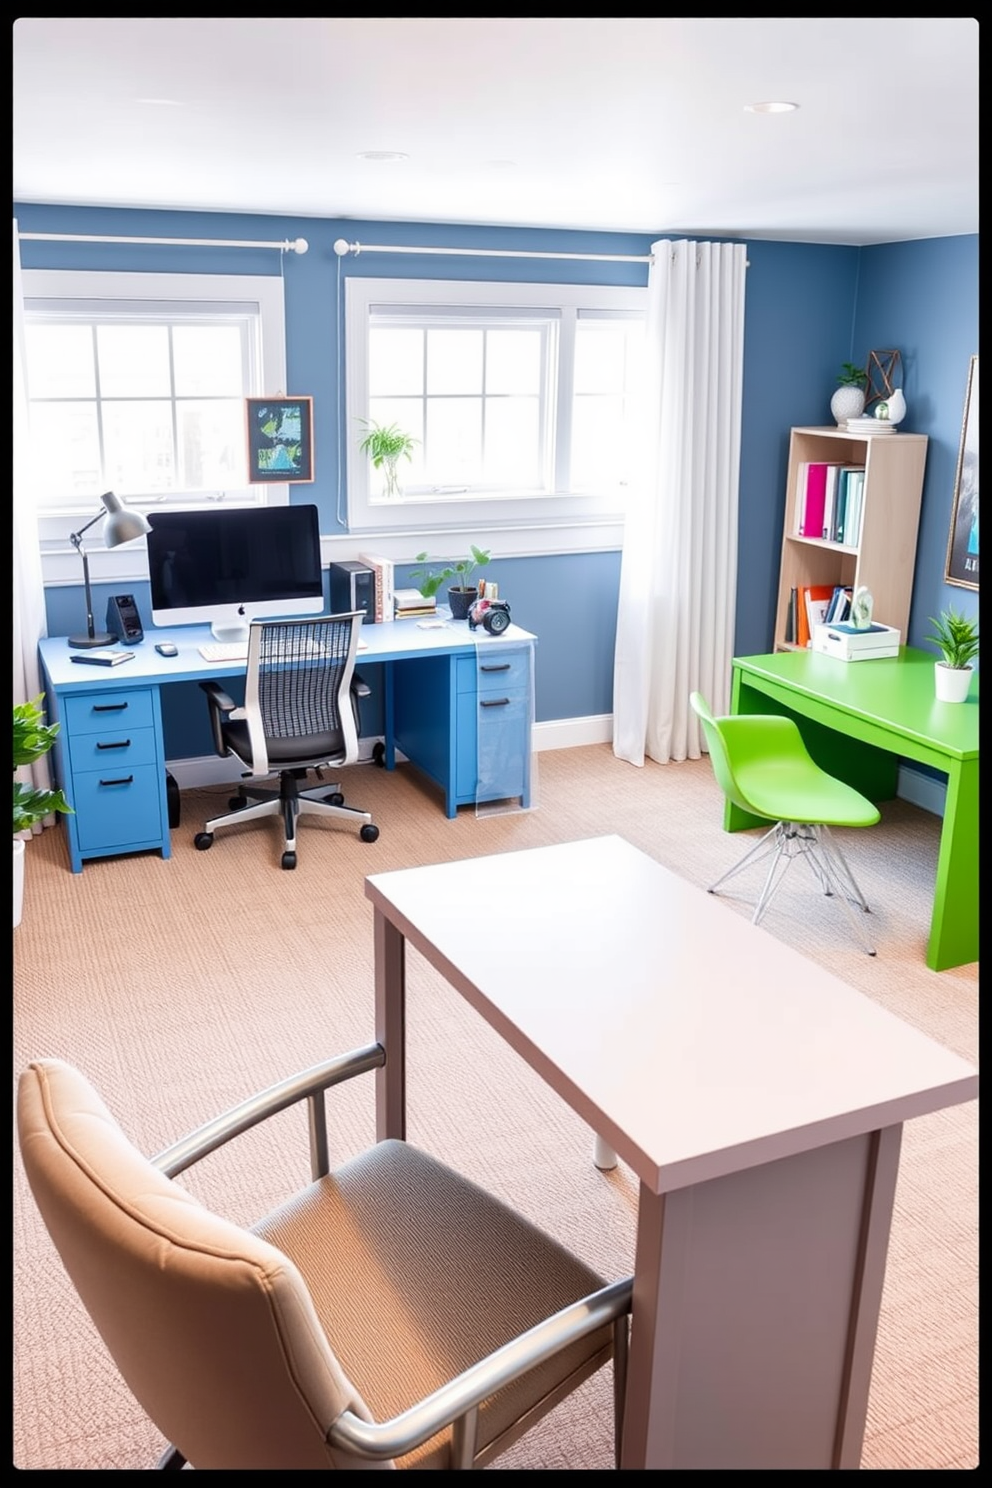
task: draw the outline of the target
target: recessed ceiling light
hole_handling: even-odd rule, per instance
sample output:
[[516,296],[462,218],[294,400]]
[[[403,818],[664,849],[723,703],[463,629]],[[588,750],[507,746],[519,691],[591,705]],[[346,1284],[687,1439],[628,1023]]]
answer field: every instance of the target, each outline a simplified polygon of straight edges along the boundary
[[757,113],[784,113],[794,111],[800,107],[797,103],[785,101],[766,101],[749,104],[744,106],[745,111]]
[[410,157],[404,152],[384,150],[371,150],[358,152],[358,158],[374,162],[390,162],[406,160]]

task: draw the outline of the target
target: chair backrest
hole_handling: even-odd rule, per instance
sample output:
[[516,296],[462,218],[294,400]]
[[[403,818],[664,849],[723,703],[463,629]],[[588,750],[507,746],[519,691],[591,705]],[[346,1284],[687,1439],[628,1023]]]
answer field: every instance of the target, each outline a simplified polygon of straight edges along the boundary
[[353,763],[359,756],[357,707],[351,691],[362,619],[362,611],[310,618],[251,622],[245,688],[245,715],[255,761],[267,759],[265,740],[300,740],[300,756],[332,756],[341,764]]
[[717,717],[713,715],[706,701],[698,691],[690,694],[690,704],[700,720],[715,777],[725,795],[732,803],[753,814],[764,815],[750,800],[738,777],[738,768],[752,760],[805,751],[799,732],[793,720],[774,715],[747,714]]
[[132,1393],[161,1432],[197,1467],[316,1469],[391,1466],[360,1461],[327,1445],[326,1430],[345,1407],[369,1421],[370,1413],[330,1351],[305,1284],[296,1266],[275,1246],[209,1212],[131,1145],[99,1096],[81,1073],[59,1060],[34,1061],[19,1077],[17,1117],[20,1149],[31,1188],[48,1230],[79,1295]]

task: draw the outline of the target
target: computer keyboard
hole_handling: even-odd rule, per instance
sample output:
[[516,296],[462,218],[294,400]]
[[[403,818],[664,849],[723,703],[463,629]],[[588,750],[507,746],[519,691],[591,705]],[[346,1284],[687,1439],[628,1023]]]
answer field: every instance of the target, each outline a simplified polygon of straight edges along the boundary
[[248,654],[248,641],[227,643],[219,642],[206,643],[198,647],[200,657],[209,662],[246,662]]

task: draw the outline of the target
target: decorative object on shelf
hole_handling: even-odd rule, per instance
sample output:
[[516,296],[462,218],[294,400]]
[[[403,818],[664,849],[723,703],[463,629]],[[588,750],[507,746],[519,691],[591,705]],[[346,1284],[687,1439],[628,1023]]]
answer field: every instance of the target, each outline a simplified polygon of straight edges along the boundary
[[100,497],[105,509],[76,532],[70,534],[70,542],[82,558],[87,622],[86,635],[69,636],[67,645],[79,649],[104,648],[114,645],[118,637],[108,632],[97,633],[95,629],[88,557],[82,545],[82,537],[102,516],[107,518],[102,534],[106,548],[113,548],[147,534],[151,525],[141,513],[127,509],[119,497],[109,490]]
[[382,472],[383,480],[382,495],[388,499],[397,498],[401,493],[398,465],[400,458],[412,460],[414,446],[420,441],[403,431],[395,424],[384,426],[366,419],[360,419],[366,432],[358,448],[369,457],[374,468]]
[[29,782],[16,780],[17,769],[32,764],[50,751],[60,730],[59,723],[47,724],[42,707],[45,694],[39,694],[34,700],[13,706],[13,876],[13,926],[18,926],[21,920],[23,901],[25,841],[18,834],[29,830],[54,812],[71,813],[72,809],[61,790],[40,789]]
[[435,596],[443,584],[450,579],[456,578],[458,582],[447,589],[452,619],[467,619],[470,606],[478,596],[478,588],[471,581],[476,569],[489,564],[491,556],[490,550],[483,550],[470,543],[470,556],[454,561],[439,560],[442,565],[439,569],[428,561],[427,551],[416,554],[416,561],[419,567],[411,571],[411,577],[418,586],[422,595],[428,598]]
[[896,426],[884,418],[871,415],[865,415],[855,418],[848,419],[845,426],[848,432],[875,435],[882,435],[893,434],[897,432]]
[[888,401],[892,396],[901,364],[901,352],[894,350],[872,350],[869,354],[866,377],[866,385],[865,410],[873,410],[878,401]]
[[978,439],[979,417],[979,360],[976,354],[970,360],[960,446],[955,478],[951,520],[945,568],[946,583],[977,591],[979,587],[979,456]]
[[865,404],[865,390],[868,380],[867,374],[853,363],[844,362],[837,380],[838,386],[831,398],[830,405],[831,412],[839,428],[843,428],[847,420],[857,417],[862,414]]
[[876,419],[885,421],[892,426],[898,426],[905,418],[907,409],[903,392],[900,388],[895,388],[887,400],[882,400],[876,405],[874,415]]
[[269,398],[247,398],[246,405],[249,483],[311,483],[314,479],[312,397],[279,397]]
[[925,638],[939,647],[943,659],[935,663],[935,692],[937,700],[948,702],[964,702],[967,698],[974,668],[972,664],[979,651],[979,632],[977,618],[964,616],[951,606],[929,621],[934,630]]
[[856,630],[869,630],[872,622],[873,597],[867,586],[861,585],[855,589],[851,605],[850,624]]

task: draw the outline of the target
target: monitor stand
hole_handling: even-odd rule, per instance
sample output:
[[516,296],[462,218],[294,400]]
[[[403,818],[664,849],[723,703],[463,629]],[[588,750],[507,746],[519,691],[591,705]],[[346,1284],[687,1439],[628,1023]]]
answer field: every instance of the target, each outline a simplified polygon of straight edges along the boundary
[[211,624],[211,634],[216,641],[223,643],[247,643],[249,639],[250,629],[246,622],[237,621],[225,622],[216,622]]

